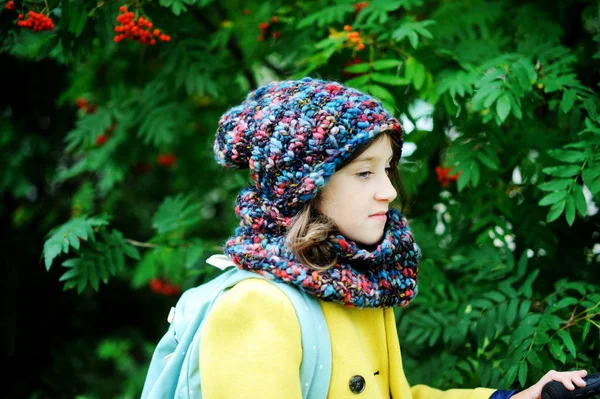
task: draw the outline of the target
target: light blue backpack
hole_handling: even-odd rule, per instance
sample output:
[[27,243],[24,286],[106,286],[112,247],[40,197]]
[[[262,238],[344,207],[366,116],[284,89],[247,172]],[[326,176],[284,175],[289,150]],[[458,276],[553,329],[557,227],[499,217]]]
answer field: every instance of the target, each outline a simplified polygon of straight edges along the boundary
[[[217,298],[224,292],[239,282],[251,278],[266,279],[258,274],[233,267],[214,279],[202,285],[185,291],[169,315],[168,320],[170,324],[168,331],[159,342],[153,354],[142,393],[142,399],[153,399],[202,398],[199,368],[199,344],[204,320]],[[331,347],[327,325],[318,301],[314,298],[287,284],[265,279],[278,286],[288,297],[294,306],[300,324],[302,337],[302,360],[299,375],[304,399],[326,399],[331,375]],[[225,255],[214,255],[206,261],[221,270],[234,265]]]

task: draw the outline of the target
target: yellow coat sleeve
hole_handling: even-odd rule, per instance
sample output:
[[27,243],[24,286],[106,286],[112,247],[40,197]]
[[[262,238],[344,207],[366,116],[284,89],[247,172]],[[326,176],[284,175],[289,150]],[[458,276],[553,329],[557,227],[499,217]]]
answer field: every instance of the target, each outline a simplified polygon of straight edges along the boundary
[[438,390],[425,385],[416,385],[411,388],[412,398],[415,399],[487,399],[497,390],[486,388],[464,389],[452,389],[445,391]]
[[267,281],[256,279],[249,279],[241,282],[219,297],[205,320],[200,340],[200,370],[203,398],[208,399],[261,398],[259,399],[302,398],[299,371],[302,358],[301,329],[293,305],[282,291]]

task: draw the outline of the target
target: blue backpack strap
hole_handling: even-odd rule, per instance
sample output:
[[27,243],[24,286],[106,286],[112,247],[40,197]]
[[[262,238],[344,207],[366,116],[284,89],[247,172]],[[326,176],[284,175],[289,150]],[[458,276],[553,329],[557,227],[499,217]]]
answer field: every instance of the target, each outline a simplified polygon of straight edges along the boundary
[[302,337],[302,362],[300,370],[300,379],[303,398],[308,399],[326,399],[328,393],[331,376],[332,360],[330,339],[325,318],[317,299],[287,284],[268,280],[278,286],[288,297],[294,306],[300,325]]
[[[326,399],[331,376],[331,346],[326,322],[318,301],[314,298],[289,285],[271,280],[253,272],[232,268],[209,282],[185,292],[175,306],[174,321],[158,345],[152,358],[142,394],[142,399],[174,398],[201,398],[199,366],[199,346],[201,329],[206,316],[220,295],[239,282],[251,278],[265,279],[278,286],[288,297],[294,306],[300,325],[302,336],[303,356],[300,371],[301,386],[304,399]],[[219,269],[228,266],[224,259],[220,259]]]
[[167,332],[159,342],[152,357],[141,398],[145,399],[200,398],[199,385],[200,380],[199,371],[199,337],[202,323],[218,297],[223,291],[240,281],[255,276],[250,272],[231,269],[212,280],[200,286],[187,290],[178,301],[175,307],[174,319]]

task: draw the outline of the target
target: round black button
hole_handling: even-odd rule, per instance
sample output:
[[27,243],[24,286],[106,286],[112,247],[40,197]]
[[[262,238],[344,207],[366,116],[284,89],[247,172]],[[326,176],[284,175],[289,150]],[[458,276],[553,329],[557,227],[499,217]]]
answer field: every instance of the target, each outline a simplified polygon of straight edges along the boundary
[[353,393],[358,394],[364,391],[366,384],[365,380],[362,376],[358,375],[354,375],[350,380],[349,385],[350,389]]

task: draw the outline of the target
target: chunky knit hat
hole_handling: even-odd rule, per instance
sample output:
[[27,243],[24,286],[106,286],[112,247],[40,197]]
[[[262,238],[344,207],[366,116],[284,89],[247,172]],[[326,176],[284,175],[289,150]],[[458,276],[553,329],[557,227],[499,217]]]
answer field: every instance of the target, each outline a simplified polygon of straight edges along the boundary
[[417,273],[420,251],[414,240],[404,217],[395,209],[389,209],[383,238],[372,252],[334,232],[326,241],[337,260],[336,266],[323,271],[312,270],[300,262],[285,242],[285,233],[295,215],[327,182],[339,167],[358,147],[384,131],[392,132],[402,141],[402,130],[398,121],[387,112],[379,101],[365,94],[337,83],[308,78],[294,81],[274,82],[251,92],[242,104],[227,111],[220,120],[214,145],[215,160],[227,168],[251,168],[254,187],[245,187],[237,198],[236,214],[241,220],[234,236],[226,242],[225,251],[239,267],[291,284],[323,300],[339,302],[347,306],[368,307],[405,306],[414,298],[417,292]]
[[292,216],[321,189],[343,161],[350,156],[355,148],[383,131],[393,131],[402,139],[402,129],[400,123],[385,110],[380,102],[365,94],[337,83],[308,78],[294,81],[274,82],[251,92],[242,104],[231,109],[221,117],[214,146],[215,158],[221,165],[231,168],[250,168],[257,188],[283,216]]

